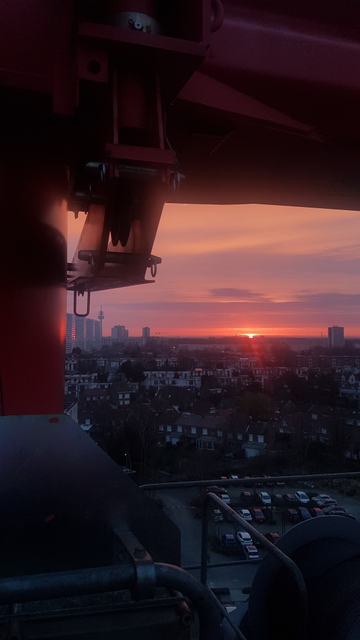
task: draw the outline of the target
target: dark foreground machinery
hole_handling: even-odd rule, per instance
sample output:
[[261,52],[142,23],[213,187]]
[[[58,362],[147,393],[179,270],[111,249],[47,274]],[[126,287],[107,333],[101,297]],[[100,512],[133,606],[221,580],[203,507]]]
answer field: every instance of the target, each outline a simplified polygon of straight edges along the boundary
[[[360,6],[355,0],[294,0],[67,0],[13,0],[0,6],[0,304],[0,638],[116,638],[131,635],[135,638],[199,637],[207,639],[238,636],[250,640],[301,638],[359,639],[359,524],[325,519],[296,526],[266,558],[259,570],[240,629],[221,624],[226,613],[207,588],[180,569],[179,530],[70,419],[62,415],[66,288],[74,293],[74,312],[79,314],[79,295],[88,314],[91,292],[152,282],[161,260],[151,252],[164,203],[262,203],[359,210]],[[66,210],[88,214],[73,260],[66,264]]]

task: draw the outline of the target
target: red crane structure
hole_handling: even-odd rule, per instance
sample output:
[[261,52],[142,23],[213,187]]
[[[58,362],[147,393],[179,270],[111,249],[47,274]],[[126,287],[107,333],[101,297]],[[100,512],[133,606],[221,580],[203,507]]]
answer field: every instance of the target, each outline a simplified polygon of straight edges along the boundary
[[[360,206],[360,73],[360,4],[355,0],[222,0],[13,0],[1,5],[0,74],[1,133],[0,162],[0,440],[8,457],[0,472],[1,493],[9,492],[2,516],[10,552],[1,552],[5,577],[60,569],[51,552],[55,540],[66,557],[61,541],[75,520],[83,534],[90,518],[94,534],[85,550],[79,541],[67,568],[88,570],[95,556],[98,569],[91,579],[99,590],[125,584],[130,575],[110,579],[100,568],[110,560],[105,554],[95,552],[95,538],[106,546],[106,532],[93,514],[104,499],[88,468],[80,466],[96,497],[93,508],[77,517],[74,504],[51,539],[40,527],[56,528],[59,519],[47,497],[41,493],[52,473],[51,456],[57,447],[58,465],[74,450],[85,465],[73,430],[62,415],[66,290],[74,292],[74,312],[78,314],[78,296],[85,296],[88,314],[91,291],[151,283],[162,260],[151,253],[164,203],[261,203],[359,210]],[[140,571],[150,570],[147,585],[138,597],[153,595],[154,584],[179,589],[179,582],[163,568],[150,569],[147,554],[128,535],[120,537]],[[168,562],[179,562],[179,535],[162,514],[164,530],[162,540],[155,541],[158,529],[149,530],[146,548],[159,557],[161,545]],[[44,578],[33,578],[28,592],[34,600],[48,588],[51,596],[78,592],[90,578],[84,574],[76,579],[62,576],[62,589]],[[72,262],[66,263],[66,211],[86,211],[86,219]],[[203,638],[215,638],[218,618],[205,615],[195,588],[188,585],[203,622]],[[151,520],[151,506],[146,496],[134,497],[129,478],[118,480]],[[0,595],[4,586],[12,604],[23,600],[25,588],[0,582]],[[54,475],[52,487],[62,514],[70,491],[70,483],[57,490]],[[116,500],[110,489],[106,522],[112,531],[120,531],[113,517]],[[33,553],[20,563],[25,531],[31,531]],[[128,526],[141,538],[141,523],[135,515]],[[23,470],[31,451],[33,459],[30,476],[36,491]],[[77,486],[75,468],[64,464],[73,483]],[[116,471],[110,468],[108,486],[114,487]],[[42,449],[29,440],[29,426]],[[75,502],[84,502],[83,487]],[[122,504],[122,523],[129,517]],[[209,593],[201,594],[209,609]],[[103,457],[96,467],[105,472]],[[45,561],[36,565],[43,548]],[[89,451],[88,460],[100,457]],[[74,558],[84,556],[77,566]],[[15,519],[21,510],[21,524]]]

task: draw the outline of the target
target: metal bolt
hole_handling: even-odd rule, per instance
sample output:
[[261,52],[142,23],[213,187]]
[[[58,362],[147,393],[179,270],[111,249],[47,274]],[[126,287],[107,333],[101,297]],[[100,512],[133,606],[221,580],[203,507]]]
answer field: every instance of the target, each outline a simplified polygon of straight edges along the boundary
[[139,546],[135,548],[134,553],[134,557],[137,558],[144,558],[146,554],[146,550],[142,547]]
[[142,30],[143,28],[143,26],[141,22],[140,21],[136,21],[135,23],[134,21],[134,28],[137,30]]

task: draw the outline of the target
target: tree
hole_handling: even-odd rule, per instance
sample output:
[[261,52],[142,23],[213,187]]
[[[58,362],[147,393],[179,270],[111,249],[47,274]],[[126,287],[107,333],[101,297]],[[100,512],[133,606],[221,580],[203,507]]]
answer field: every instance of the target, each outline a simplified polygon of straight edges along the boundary
[[271,413],[271,402],[269,396],[263,393],[255,393],[248,391],[239,399],[239,409],[241,413],[244,413],[255,421],[262,420],[266,420],[270,417]]

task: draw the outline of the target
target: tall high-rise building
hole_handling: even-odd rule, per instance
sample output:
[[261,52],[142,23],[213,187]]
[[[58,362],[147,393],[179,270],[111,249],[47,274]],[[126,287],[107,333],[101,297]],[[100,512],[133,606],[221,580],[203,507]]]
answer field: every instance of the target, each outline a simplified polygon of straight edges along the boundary
[[75,347],[79,347],[83,352],[86,348],[85,342],[86,338],[86,318],[82,317],[75,316]]
[[343,348],[345,345],[344,331],[344,327],[340,327],[335,325],[328,328],[328,344],[329,348]]
[[66,353],[71,353],[74,347],[78,347],[83,351],[91,351],[95,349],[101,349],[102,344],[101,335],[101,325],[100,321],[88,318],[83,318],[67,313],[66,322]]
[[98,321],[94,321],[95,323],[95,343],[94,345],[96,350],[100,350],[102,346],[102,321],[96,320]]
[[145,338],[150,338],[150,328],[148,327],[143,327],[142,330],[142,337]]
[[125,326],[121,325],[117,325],[111,328],[111,340],[115,342],[123,339],[128,337],[128,330],[126,330]]
[[104,318],[104,313],[101,306],[101,308],[98,317],[99,322],[100,326],[100,340],[102,339],[103,333],[102,329],[102,325]]
[[67,313],[66,316],[66,353],[71,353],[73,348],[75,347],[75,317],[73,314]]
[[95,320],[87,318],[86,317],[86,322],[85,329],[86,333],[85,338],[85,347],[86,351],[91,351],[94,349],[95,345]]

